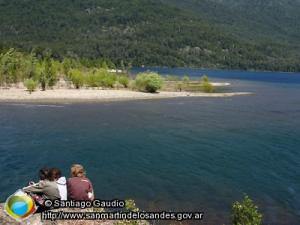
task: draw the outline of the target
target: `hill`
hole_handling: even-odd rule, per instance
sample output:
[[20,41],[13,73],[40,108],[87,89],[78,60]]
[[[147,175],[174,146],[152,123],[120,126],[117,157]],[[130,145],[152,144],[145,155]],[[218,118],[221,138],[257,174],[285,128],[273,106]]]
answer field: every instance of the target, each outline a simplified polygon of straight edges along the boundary
[[162,2],[187,10],[200,18],[204,18],[224,28],[224,30],[229,30],[240,37],[257,40],[257,38],[275,41],[289,45],[299,46],[300,42],[300,13],[300,0],[225,0],[187,0],[183,1],[175,0],[162,0]]
[[52,49],[53,57],[60,58],[66,55],[75,57],[98,58],[107,58],[120,65],[122,61],[135,66],[145,65],[150,66],[188,66],[213,68],[300,71],[298,61],[299,57],[296,52],[286,49],[286,45],[270,41],[250,40],[237,38],[233,32],[224,30],[207,18],[201,18],[187,10],[182,9],[178,4],[174,5],[156,0],[59,0],[26,0],[22,1],[16,0],[0,0],[0,41],[2,48],[15,47],[27,51],[41,51],[46,48]]

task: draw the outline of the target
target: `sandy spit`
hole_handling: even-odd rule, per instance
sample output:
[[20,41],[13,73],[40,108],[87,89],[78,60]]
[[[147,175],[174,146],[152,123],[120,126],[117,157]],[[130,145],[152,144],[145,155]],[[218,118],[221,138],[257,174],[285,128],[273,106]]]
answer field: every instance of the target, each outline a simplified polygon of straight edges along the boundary
[[117,101],[128,100],[159,99],[168,98],[191,97],[228,97],[244,95],[249,95],[253,93],[247,92],[221,93],[203,93],[181,92],[169,92],[149,93],[139,92],[128,90],[110,90],[82,89],[78,90],[74,89],[59,89],[43,91],[36,91],[30,94],[29,92],[23,89],[15,88],[8,89],[0,89],[0,102],[73,102],[96,101],[100,102],[103,101]]

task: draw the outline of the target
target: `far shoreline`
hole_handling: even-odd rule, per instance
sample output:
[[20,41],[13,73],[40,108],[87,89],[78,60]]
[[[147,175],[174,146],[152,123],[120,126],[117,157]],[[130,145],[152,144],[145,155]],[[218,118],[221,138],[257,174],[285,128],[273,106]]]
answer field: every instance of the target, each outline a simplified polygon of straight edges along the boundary
[[132,70],[141,69],[145,70],[146,72],[147,70],[154,71],[152,70],[153,68],[155,72],[155,69],[180,69],[185,70],[183,69],[200,70],[209,71],[209,70],[214,71],[218,71],[237,72],[244,72],[263,73],[269,73],[296,74],[300,74],[300,71],[290,71],[272,70],[261,70],[249,69],[245,69],[231,68],[233,69],[227,68],[211,68],[193,67],[177,67],[159,66],[143,66],[145,67],[138,66],[134,66],[131,70],[130,72],[132,72]]

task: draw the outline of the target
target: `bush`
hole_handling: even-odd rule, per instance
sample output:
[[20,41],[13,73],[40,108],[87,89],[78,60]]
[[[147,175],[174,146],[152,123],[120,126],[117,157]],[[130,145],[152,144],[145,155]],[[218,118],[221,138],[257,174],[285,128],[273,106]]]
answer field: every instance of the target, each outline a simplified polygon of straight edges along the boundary
[[190,82],[190,78],[186,75],[184,76],[183,76],[182,80],[184,84],[188,84]]
[[116,76],[114,73],[110,73],[105,70],[104,70],[100,69],[102,70],[97,70],[92,73],[89,74],[86,78],[86,82],[87,86],[92,87],[107,87],[112,88],[114,85],[117,79],[116,80]]
[[84,85],[84,77],[81,71],[77,69],[72,69],[74,70],[70,70],[70,78],[72,82],[76,88],[77,89],[78,89]]
[[100,82],[100,86],[103,87],[113,88],[114,85],[117,80],[116,74],[112,73],[110,73],[106,70],[98,70],[96,74],[97,76],[97,80],[98,78]]
[[167,75],[165,78],[166,81],[178,81],[181,79],[177,76],[173,75]]
[[28,90],[30,94],[34,91],[36,90],[38,83],[32,79],[28,79],[24,81],[24,84],[27,89]]
[[161,76],[159,74],[151,72],[147,72],[145,73],[141,73],[137,75],[135,82],[136,88],[141,91],[146,91],[152,93],[154,93],[161,88],[163,84],[163,80]]
[[204,92],[209,93],[213,93],[215,90],[214,86],[209,82],[203,82],[202,84],[202,88]]
[[232,207],[232,221],[233,225],[262,225],[262,216],[263,215],[258,212],[258,208],[248,196],[245,196],[245,197],[241,203],[239,202],[235,202]]
[[45,60],[40,63],[36,66],[36,70],[38,77],[40,83],[43,91],[45,91],[47,86],[49,87],[53,87],[57,81],[57,76],[55,68],[54,68],[52,59],[48,58],[45,59]]
[[138,212],[139,210],[139,209],[136,205],[135,201],[131,199],[127,199],[129,200],[125,200],[126,205],[125,208],[129,211],[134,212]]
[[93,72],[89,73],[88,73],[86,77],[85,82],[88,87],[98,87],[100,86],[100,82],[97,79],[97,77],[95,73]]
[[128,86],[129,82],[129,78],[126,76],[119,76],[118,78],[118,82],[124,86],[126,89]]
[[209,82],[209,79],[207,75],[203,75],[200,79],[201,82]]

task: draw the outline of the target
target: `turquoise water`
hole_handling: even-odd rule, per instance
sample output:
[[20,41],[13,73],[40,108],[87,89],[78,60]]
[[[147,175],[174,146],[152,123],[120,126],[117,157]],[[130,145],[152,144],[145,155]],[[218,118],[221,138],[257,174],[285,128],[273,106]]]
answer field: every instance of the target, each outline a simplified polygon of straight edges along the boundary
[[[203,224],[228,224],[231,203],[242,198],[246,192],[259,206],[264,213],[267,224],[300,224],[300,74],[231,72],[225,71],[204,71],[215,80],[229,80],[232,84],[232,90],[252,91],[256,95],[225,98],[194,98],[127,102],[48,105],[44,104],[0,104],[0,168],[1,172],[0,193],[1,202],[30,180],[36,179],[38,168],[46,166],[61,167],[65,175],[69,174],[68,169],[71,164],[78,163],[85,165],[96,190],[96,197],[106,199],[123,198],[133,198],[141,208],[148,210],[155,209],[205,211],[205,219]],[[197,77],[202,74],[202,70],[171,70],[161,69],[160,72],[166,74],[192,74]]]

